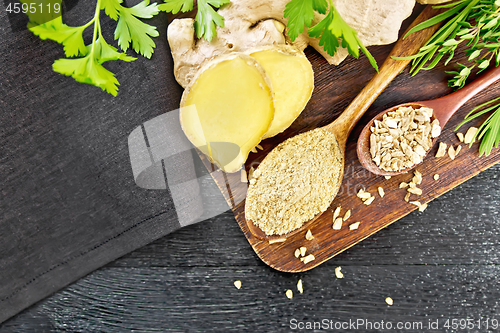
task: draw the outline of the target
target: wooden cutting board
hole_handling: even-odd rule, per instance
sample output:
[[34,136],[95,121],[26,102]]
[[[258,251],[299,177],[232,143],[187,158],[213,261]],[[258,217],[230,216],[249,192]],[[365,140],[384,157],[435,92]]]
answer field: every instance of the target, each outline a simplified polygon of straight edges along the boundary
[[[412,78],[408,72],[408,68],[393,81],[372,105],[353,131],[347,143],[344,179],[338,195],[332,203],[329,209],[309,226],[315,239],[305,240],[305,231],[289,237],[284,242],[271,244],[252,235],[245,220],[244,206],[247,184],[241,182],[240,173],[227,174],[220,171],[212,172],[212,176],[232,209],[237,221],[255,252],[269,266],[284,272],[299,272],[309,270],[352,246],[413,211],[418,207],[405,201],[406,190],[398,188],[401,182],[410,182],[413,174],[409,173],[388,179],[370,173],[361,166],[356,156],[356,141],[361,130],[370,118],[386,108],[405,102],[437,98],[453,91],[447,86],[448,75],[445,70],[453,70],[453,64],[446,67],[442,63],[432,70],[422,71]],[[260,145],[265,149],[256,153],[251,153],[246,164],[246,172],[252,166],[256,167],[269,152],[282,141],[295,135],[330,123],[341,113],[371,78],[375,72],[365,57],[354,59],[350,57],[339,66],[329,65],[315,50],[308,48],[306,54],[311,62],[315,73],[315,86],[312,97],[304,111],[288,130],[275,137],[264,140]],[[500,149],[495,148],[489,156],[478,157],[478,142],[470,148],[462,143],[462,150],[454,161],[447,156],[435,159],[436,145],[423,163],[416,168],[423,174],[423,182],[419,187],[424,191],[421,196],[412,195],[410,200],[415,200],[432,205],[432,200],[500,161]],[[439,141],[456,146],[460,143],[454,130],[472,108],[500,95],[500,83],[495,83],[461,108],[445,127]],[[332,230],[333,209],[342,206],[341,217],[350,208],[352,216],[343,223],[341,230]],[[382,63],[394,45],[370,47],[378,63]],[[313,254],[316,259],[306,265],[294,256],[295,250],[303,246],[307,248],[307,254]],[[362,188],[376,197],[373,203],[367,207],[355,194]],[[407,19],[401,31],[405,30],[422,9],[422,6],[417,6],[411,18]],[[465,125],[460,131],[464,133],[469,126],[478,126],[487,116]],[[209,171],[215,168],[202,155],[203,160]],[[349,230],[349,225],[359,221],[359,229]],[[384,189],[385,195],[382,199],[376,190],[379,186]],[[422,223],[426,223],[425,211],[421,213]],[[466,63],[465,57],[458,57],[459,62]],[[439,173],[439,181],[432,177]]]

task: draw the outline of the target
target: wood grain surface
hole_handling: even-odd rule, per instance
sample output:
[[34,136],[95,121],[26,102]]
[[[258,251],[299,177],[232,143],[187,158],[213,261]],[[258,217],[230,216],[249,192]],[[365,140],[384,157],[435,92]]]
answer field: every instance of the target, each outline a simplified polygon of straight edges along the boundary
[[[499,330],[484,327],[485,320],[500,320],[499,284],[500,266],[500,192],[499,185],[500,163],[432,201],[425,213],[413,212],[312,270],[295,274],[279,272],[264,264],[253,251],[230,211],[204,222],[181,229],[96,271],[0,325],[0,332],[285,332],[305,330],[292,329],[291,322],[320,322],[324,320],[342,323],[353,321],[422,323],[422,328],[409,329],[371,330],[363,326],[353,329],[329,331],[362,332],[494,332]],[[308,50],[308,57],[315,63],[317,94],[330,105],[333,119],[347,106],[373,74],[366,59],[348,59],[336,68],[323,62],[317,53]],[[442,66],[433,71],[423,72],[412,78],[405,71],[379,96],[368,113],[411,100],[434,98],[451,91],[446,85],[446,76]],[[312,100],[304,115],[310,118],[309,129],[327,124],[328,120],[310,113],[314,108],[321,107],[320,102]],[[499,92],[500,85],[495,84],[463,107],[465,111]],[[445,327],[446,320],[472,319],[476,322],[474,328],[454,329]],[[369,48],[380,63],[392,46]],[[295,287],[299,277],[304,283],[304,294],[299,294]],[[334,269],[342,266],[344,279],[336,279]],[[459,172],[476,172],[473,164],[462,167]],[[243,281],[241,290],[234,289],[233,282],[237,279]],[[294,297],[290,300],[284,295],[287,289],[293,289]],[[389,295],[395,303],[391,307],[383,301]],[[428,323],[437,321],[438,329],[429,329]],[[352,132],[351,139],[359,133],[359,126]],[[292,125],[292,131],[306,130]],[[366,114],[360,124],[369,120]],[[483,327],[477,327],[480,319]]]
[[[245,197],[247,184],[241,183],[240,174],[227,174],[222,171],[211,173],[233,210],[237,221],[249,242],[259,257],[270,266],[283,272],[301,272],[315,267],[406,215],[418,207],[403,200],[407,190],[398,188],[401,182],[411,182],[412,173],[395,176],[389,180],[371,173],[362,167],[356,155],[356,146],[358,135],[367,122],[379,112],[402,102],[431,99],[451,92],[443,75],[444,66],[438,66],[424,75],[420,74],[412,78],[405,71],[389,85],[401,85],[400,89],[383,93],[368,110],[347,141],[345,153],[344,176],[337,196],[329,208],[322,215],[310,222],[298,232],[285,235],[286,241],[272,244],[253,232],[245,218]],[[301,115],[288,130],[275,137],[264,140],[261,144],[264,150],[256,154],[250,154],[246,164],[246,172],[252,167],[256,168],[267,154],[282,141],[311,129],[324,126],[337,119],[345,107],[334,98],[339,94],[347,99],[360,91],[359,81],[365,83],[375,72],[364,58],[340,69],[331,66],[325,67],[326,61],[312,51],[307,54],[315,71],[315,87],[311,100]],[[461,144],[462,150],[454,161],[447,156],[439,159],[434,157],[437,150],[436,144],[426,158],[416,169],[423,174],[423,182],[418,187],[424,191],[422,196],[412,195],[409,201],[418,201],[422,204],[427,203],[500,161],[500,149],[494,149],[491,155],[478,157],[478,142],[470,148],[457,139],[454,129],[475,104],[497,97],[497,84],[491,87],[460,109],[447,124],[438,140],[454,147]],[[404,68],[393,59],[381,66],[389,70],[368,83],[369,89],[363,90],[379,94],[381,85],[387,85],[393,67]],[[338,205],[342,207],[342,217],[347,210],[351,210],[352,216],[344,222],[341,230],[333,230],[332,213]],[[399,52],[410,41],[406,39],[395,47],[387,46],[376,49],[376,56],[380,64],[392,52]],[[307,254],[313,254],[316,259],[305,264],[293,254],[300,247],[307,247]],[[359,189],[364,189],[377,198],[368,206],[355,196]],[[364,102],[353,102],[348,107],[351,113],[362,107]],[[486,119],[486,115],[467,124],[462,131],[470,126],[477,126]],[[315,238],[309,242],[305,238],[305,232],[310,229]],[[360,222],[359,229],[349,230],[349,224]],[[382,187],[386,194],[382,199],[378,194],[377,187]],[[362,93],[354,99],[365,101],[367,95]],[[214,167],[204,158],[207,168],[212,171]],[[432,179],[435,174],[439,174],[439,180]],[[348,74],[354,72],[358,75],[352,77]],[[428,6],[423,14],[428,14]],[[332,82],[338,83],[332,87]]]
[[[433,201],[425,213],[412,213],[313,270],[296,274],[278,272],[266,265],[256,256],[230,212],[202,223],[181,229],[102,268],[18,315],[0,326],[0,332],[279,332],[307,331],[290,329],[290,320],[347,322],[363,319],[373,322],[420,322],[439,321],[439,329],[379,330],[356,329],[323,331],[336,332],[494,332],[499,330],[472,329],[454,330],[443,327],[447,319],[500,319],[499,289],[500,257],[500,216],[499,163],[479,175]],[[304,293],[299,295],[295,287],[299,277],[304,282]],[[345,278],[336,280],[334,269],[341,266]],[[233,282],[237,279],[243,281],[241,290],[234,289]],[[287,289],[293,289],[294,297],[291,301],[284,295]],[[383,300],[389,296],[395,301],[390,307]]]

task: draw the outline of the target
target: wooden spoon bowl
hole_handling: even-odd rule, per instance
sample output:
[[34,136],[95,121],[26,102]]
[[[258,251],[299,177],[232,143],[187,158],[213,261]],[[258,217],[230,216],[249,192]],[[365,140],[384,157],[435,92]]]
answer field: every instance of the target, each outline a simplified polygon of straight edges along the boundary
[[[451,94],[432,100],[412,102],[398,105],[385,110],[373,118],[363,129],[358,139],[357,148],[357,153],[360,163],[369,171],[375,174],[385,176],[395,176],[410,171],[422,162],[400,171],[387,171],[380,168],[373,162],[370,152],[370,142],[371,128],[374,124],[375,120],[381,121],[384,115],[401,107],[411,107],[415,108],[426,107],[433,110],[433,116],[431,120],[438,119],[441,128],[443,128],[455,112],[475,95],[496,81],[500,78],[500,67],[494,67],[470,84],[463,88]],[[426,155],[421,159],[423,160],[437,140],[439,136],[433,139],[431,147],[426,151]]]

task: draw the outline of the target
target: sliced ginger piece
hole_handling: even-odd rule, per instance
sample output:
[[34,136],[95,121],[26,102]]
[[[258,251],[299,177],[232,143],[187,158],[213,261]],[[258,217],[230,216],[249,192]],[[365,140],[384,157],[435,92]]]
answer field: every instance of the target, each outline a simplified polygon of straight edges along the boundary
[[286,130],[300,114],[305,107],[311,96],[314,86],[314,73],[311,64],[306,57],[303,52],[290,45],[281,45],[269,47],[250,53],[262,66],[271,80],[274,97],[275,115],[270,127],[264,138],[272,137]]
[[235,172],[239,170],[247,158],[250,150],[256,146],[268,130],[274,115],[274,108],[270,81],[260,65],[254,58],[244,54],[235,54],[228,56],[221,56],[201,68],[191,85],[184,91],[181,102],[180,121],[184,132],[191,142],[210,158],[210,160],[226,172]]

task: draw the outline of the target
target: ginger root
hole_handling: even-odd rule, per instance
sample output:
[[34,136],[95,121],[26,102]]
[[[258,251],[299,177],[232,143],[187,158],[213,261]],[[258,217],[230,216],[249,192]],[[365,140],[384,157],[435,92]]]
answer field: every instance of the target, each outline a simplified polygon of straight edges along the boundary
[[202,68],[185,91],[182,97],[180,119],[183,130],[190,141],[209,157],[211,161],[227,172],[235,172],[239,170],[251,150],[264,138],[273,136],[285,130],[298,116],[304,108],[311,96],[314,84],[314,74],[310,63],[303,52],[289,45],[281,45],[249,50],[247,54],[239,53],[217,57]]
[[[174,62],[174,76],[185,89],[181,102],[181,125],[188,139],[209,157],[211,161],[227,172],[237,172],[246,160],[250,151],[264,138],[271,137],[287,129],[299,115],[309,101],[314,85],[314,72],[303,51],[308,45],[312,46],[332,64],[339,64],[348,54],[347,50],[339,47],[335,56],[329,56],[319,45],[319,40],[308,36],[307,29],[292,43],[286,35],[286,20],[283,16],[284,9],[289,0],[233,0],[217,12],[224,18],[224,27],[217,27],[217,35],[211,42],[195,38],[194,19],[175,19],[168,25],[167,36]],[[411,14],[415,0],[333,0],[334,5],[345,21],[358,32],[358,36],[365,46],[395,42],[402,21]],[[316,12],[313,24],[317,23],[324,17]]]
[[[319,44],[318,39],[309,37],[306,30],[292,43],[286,36],[286,25],[287,21],[283,16],[284,9],[289,0],[232,0],[229,4],[221,8],[218,12],[224,19],[225,28],[217,27],[217,35],[211,43],[203,39],[195,39],[194,19],[174,19],[168,28],[167,35],[174,61],[174,75],[179,84],[186,88],[194,77],[199,69],[212,59],[220,55],[235,52],[242,52],[260,46],[292,44],[300,50],[304,50],[309,44],[313,47],[332,64],[338,64],[348,56],[347,50],[339,48],[333,57],[328,55]],[[387,44],[396,41],[402,21],[410,15],[415,4],[415,0],[333,0],[334,5],[345,21],[358,32],[358,36],[365,46]],[[313,24],[319,22],[324,16],[316,13]]]
[[250,150],[256,146],[268,130],[274,115],[273,97],[270,80],[260,65],[254,58],[240,53],[217,58],[205,66],[193,80],[192,84],[184,91],[181,101],[180,118],[182,128],[188,139],[225,172],[235,172],[239,170],[247,158]]
[[242,52],[258,46],[285,44],[285,37],[283,33],[285,26],[280,22],[273,20],[266,20],[258,23],[254,28],[240,26],[232,27],[230,20],[226,20],[225,27],[217,29],[217,35],[212,42],[208,42],[204,39],[196,39],[194,27],[194,19],[189,18],[173,20],[168,27],[167,36],[174,62],[174,75],[176,79],[184,89],[188,86],[198,71],[202,67],[211,60],[221,55],[236,52]]
[[287,129],[300,114],[305,107],[311,96],[314,85],[314,74],[311,64],[307,59],[303,52],[289,45],[283,45],[269,47],[259,50],[253,51],[249,54],[260,63],[271,80],[274,98],[275,115],[270,127],[264,136],[263,139],[275,136]]

